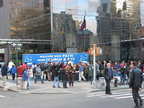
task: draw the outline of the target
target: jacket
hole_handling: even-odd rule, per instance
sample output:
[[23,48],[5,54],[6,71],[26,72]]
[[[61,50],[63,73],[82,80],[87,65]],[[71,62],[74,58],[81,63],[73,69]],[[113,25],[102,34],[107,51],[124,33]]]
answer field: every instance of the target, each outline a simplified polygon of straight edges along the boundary
[[12,74],[15,74],[16,72],[16,68],[14,67],[13,66],[10,70]]
[[58,69],[54,69],[52,73],[53,76],[55,77],[59,77],[59,73]]
[[52,72],[52,67],[53,67],[51,63],[48,63],[47,68],[47,72]]
[[60,70],[61,75],[62,73],[62,80],[68,80],[68,72],[66,72],[66,69],[62,69],[63,70]]
[[7,67],[5,63],[2,67],[1,72],[2,72],[2,76],[7,76],[8,67]]
[[130,76],[130,80],[129,87],[132,88],[130,87],[135,88],[141,88],[142,80],[143,82],[142,71],[138,68],[136,67],[132,69]]
[[28,74],[26,69],[23,73],[23,81],[28,81]]
[[103,75],[106,80],[112,79],[113,77],[113,70],[110,66],[111,73],[112,71],[111,75],[112,76],[110,76],[108,68],[106,67],[104,70],[104,71]]
[[36,76],[41,76],[42,75],[41,68],[40,67],[36,67]]

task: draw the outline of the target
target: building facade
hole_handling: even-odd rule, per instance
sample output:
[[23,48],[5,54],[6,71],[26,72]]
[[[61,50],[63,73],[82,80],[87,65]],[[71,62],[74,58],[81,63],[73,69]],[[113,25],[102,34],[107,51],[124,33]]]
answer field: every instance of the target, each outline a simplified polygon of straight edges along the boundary
[[[103,49],[103,55],[97,58],[100,60],[108,60],[119,61],[126,60],[124,61],[133,60],[144,59],[143,52],[144,54],[144,43],[143,39],[144,23],[144,0],[0,0],[0,39],[26,39],[30,40],[31,39],[39,41],[49,40],[52,42],[49,44],[44,44],[44,42],[35,43],[31,44],[25,43],[22,44],[21,51],[20,49],[18,54],[31,53],[37,53],[70,52],[76,53],[81,52],[87,52],[90,47],[95,44]],[[11,52],[11,56],[6,59],[14,58],[15,50],[11,45],[8,45],[3,48],[6,48],[5,52]],[[84,25],[83,29],[80,28]]]
[[142,32],[144,17],[142,11],[144,7],[144,1],[142,0],[101,0],[101,4],[99,7],[97,11],[99,15],[97,17],[98,26],[97,27],[98,34],[99,44],[103,49],[103,54],[101,58],[105,59],[106,60],[120,61],[125,60],[123,61],[134,60],[143,60],[144,58],[143,53],[143,37]]

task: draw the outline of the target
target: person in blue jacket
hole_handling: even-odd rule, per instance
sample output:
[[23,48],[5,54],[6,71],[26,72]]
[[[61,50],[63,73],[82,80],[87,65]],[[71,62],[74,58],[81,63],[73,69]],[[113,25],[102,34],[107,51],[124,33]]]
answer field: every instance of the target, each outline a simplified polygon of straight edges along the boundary
[[14,64],[10,70],[12,75],[12,80],[16,80],[15,79],[16,67],[15,68]]
[[25,68],[22,74],[23,76],[23,80],[22,78],[23,82],[23,89],[26,90],[27,89],[28,77],[28,73],[26,69]]
[[7,78],[7,76],[8,68],[6,64],[4,64],[1,69],[2,74],[3,86],[6,86]]

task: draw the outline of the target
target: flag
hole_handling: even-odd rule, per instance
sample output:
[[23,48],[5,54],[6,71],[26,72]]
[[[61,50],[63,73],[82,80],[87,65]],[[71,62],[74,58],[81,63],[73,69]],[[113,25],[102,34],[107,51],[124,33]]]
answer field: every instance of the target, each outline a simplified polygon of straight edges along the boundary
[[84,19],[82,24],[80,28],[81,31],[85,30],[83,29],[86,28],[86,22],[85,17],[84,15]]

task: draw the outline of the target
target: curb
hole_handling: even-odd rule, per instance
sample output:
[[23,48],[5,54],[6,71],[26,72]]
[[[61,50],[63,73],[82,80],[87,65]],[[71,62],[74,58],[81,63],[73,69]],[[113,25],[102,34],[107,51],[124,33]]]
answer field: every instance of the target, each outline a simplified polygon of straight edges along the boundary
[[19,92],[19,91],[8,88],[9,89],[5,89],[8,91],[13,92]]
[[32,92],[29,94],[73,94],[71,93],[57,93],[59,92],[55,93],[40,93]]

